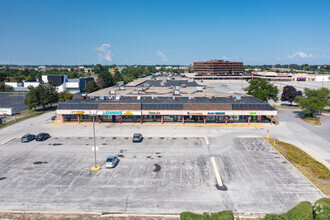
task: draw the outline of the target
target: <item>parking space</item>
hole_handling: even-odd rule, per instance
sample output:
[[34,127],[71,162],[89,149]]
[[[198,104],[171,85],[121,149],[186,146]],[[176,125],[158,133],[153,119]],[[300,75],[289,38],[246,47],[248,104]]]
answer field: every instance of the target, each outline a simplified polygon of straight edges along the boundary
[[[142,143],[132,143],[132,137],[97,137],[96,142],[98,148],[97,155],[97,163],[103,168],[97,172],[89,170],[94,164],[93,139],[89,137],[55,137],[43,142],[32,142],[21,144],[19,139],[15,139],[7,144],[0,147],[0,201],[7,201],[0,203],[0,210],[34,210],[57,211],[91,211],[123,213],[179,213],[187,210],[196,212],[213,211],[228,209],[241,213],[254,212],[282,212],[305,200],[313,201],[323,196],[309,182],[264,141],[259,138],[235,138],[220,135],[210,139],[211,146],[207,148],[203,137],[190,138],[184,137],[146,137]],[[225,191],[217,190],[213,168],[210,162],[210,155],[215,156],[222,180],[229,190]],[[118,155],[120,161],[114,169],[107,169],[102,165],[107,156],[117,154],[124,149],[124,153]]]
[[[233,143],[232,148],[214,154],[222,175],[223,182],[228,188],[227,192],[233,203],[233,207],[238,210],[243,210],[243,212],[250,212],[252,208],[256,212],[280,212],[287,210],[302,201],[309,201],[313,202],[322,197],[321,193],[299,172],[269,144],[263,138],[251,137],[239,137],[232,140]],[[218,138],[213,141],[221,148],[221,143]]]
[[[172,200],[180,195],[185,195],[192,191],[199,191],[206,192],[213,189],[215,182],[214,174],[209,161],[209,153],[204,145],[204,138],[177,138],[149,137],[144,139],[142,143],[132,143],[131,137],[103,137],[97,138],[97,162],[102,168],[99,172],[91,171],[90,167],[94,165],[94,155],[92,150],[93,138],[70,138],[52,138],[44,142],[31,142],[23,144],[17,139],[0,148],[0,167],[5,168],[0,171],[0,177],[7,177],[0,182],[0,192],[2,199],[6,200],[6,204],[2,204],[0,209],[40,209],[48,210],[50,205],[56,210],[62,210],[79,211],[74,207],[82,201],[83,205],[90,203],[96,205],[85,207],[90,211],[120,211],[125,203],[127,211],[140,212],[140,208],[146,207],[146,202],[154,205],[155,210],[151,207],[151,212],[159,212],[163,207],[157,208],[157,203]],[[102,165],[107,156],[117,154],[122,148],[125,152],[117,156],[121,159],[115,169],[107,169]],[[169,206],[170,209],[179,210],[180,206],[174,204],[181,204],[180,199]],[[198,204],[198,196],[190,202]]]

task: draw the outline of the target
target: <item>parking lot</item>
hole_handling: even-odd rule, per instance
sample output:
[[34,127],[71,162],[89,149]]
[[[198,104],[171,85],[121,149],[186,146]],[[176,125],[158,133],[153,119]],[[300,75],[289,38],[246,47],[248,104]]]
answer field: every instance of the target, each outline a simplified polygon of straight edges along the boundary
[[[310,183],[269,145],[259,138],[220,136],[210,138],[210,148],[206,145],[203,137],[190,138],[180,137],[145,137],[142,143],[132,143],[131,137],[97,137],[97,162],[102,168],[99,172],[89,170],[94,164],[93,141],[92,137],[54,137],[44,142],[33,141],[29,143],[21,144],[18,138],[0,147],[0,210],[86,211],[113,213],[163,213],[174,214],[189,210],[194,212],[215,211],[230,209],[238,213],[249,213],[284,212],[303,200],[314,201],[323,196]],[[228,190],[222,192],[216,188],[215,174],[210,161],[211,156],[215,157],[221,177]],[[120,162],[114,169],[107,169],[102,165],[107,156],[117,154],[122,148],[125,152],[119,155]]]

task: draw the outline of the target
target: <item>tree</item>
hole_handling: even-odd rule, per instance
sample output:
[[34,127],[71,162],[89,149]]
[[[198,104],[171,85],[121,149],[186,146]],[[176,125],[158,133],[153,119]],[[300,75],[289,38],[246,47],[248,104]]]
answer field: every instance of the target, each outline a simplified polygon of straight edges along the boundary
[[0,85],[0,91],[9,91],[13,89],[13,87],[8,85],[5,85],[5,82],[1,82]]
[[115,83],[116,83],[120,81],[123,81],[123,77],[121,73],[120,74],[118,70],[116,71],[115,72],[115,73],[113,77],[114,84]]
[[243,90],[247,91],[247,94],[252,95],[262,100],[263,101],[267,101],[271,99],[275,101],[275,103],[278,99],[277,94],[278,96],[278,88],[265,80],[263,79],[257,78],[249,81],[249,86]]
[[310,117],[315,117],[315,114],[323,110],[325,106],[329,106],[330,104],[330,90],[326,88],[323,88],[316,90],[305,88],[304,92],[304,96],[300,96],[296,97],[296,101],[301,107],[303,111],[305,116]]
[[87,93],[91,93],[100,89],[100,86],[93,80],[89,81],[86,85],[86,91]]
[[64,102],[68,100],[70,100],[74,97],[73,96],[71,93],[65,91],[63,92],[58,93],[58,101]]
[[24,102],[28,107],[29,110],[36,109],[36,108],[39,104],[38,96],[36,87],[30,86],[28,87],[29,91],[26,95],[26,97],[24,101]]
[[296,96],[302,96],[302,92],[301,91],[297,91],[293,86],[291,86],[288,85],[284,87],[283,90],[281,97],[281,101],[285,101],[290,102],[290,105],[292,105],[292,103],[295,99]]
[[108,70],[103,70],[98,74],[97,78],[98,82],[102,87],[103,88],[109,87],[114,85],[113,78],[111,74]]
[[51,82],[49,83],[45,83],[41,82],[37,87],[28,86],[29,90],[24,101],[24,103],[29,106],[28,107],[30,110],[34,108],[35,110],[37,106],[42,105],[44,110],[46,105],[56,103],[58,100],[58,94],[56,90],[56,88]]

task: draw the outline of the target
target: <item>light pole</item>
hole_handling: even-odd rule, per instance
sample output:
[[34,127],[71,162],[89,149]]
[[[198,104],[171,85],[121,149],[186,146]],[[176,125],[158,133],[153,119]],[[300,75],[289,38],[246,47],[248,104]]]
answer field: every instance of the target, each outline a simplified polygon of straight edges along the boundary
[[94,147],[94,155],[95,163],[93,167],[92,166],[91,170],[96,171],[100,170],[101,169],[98,165],[97,167],[96,156],[96,147],[95,132],[95,115],[92,115],[93,119],[93,131]]

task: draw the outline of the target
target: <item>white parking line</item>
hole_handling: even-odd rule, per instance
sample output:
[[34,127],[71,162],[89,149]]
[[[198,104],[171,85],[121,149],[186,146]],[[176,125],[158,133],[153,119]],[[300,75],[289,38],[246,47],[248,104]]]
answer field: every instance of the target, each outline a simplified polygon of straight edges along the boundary
[[88,168],[83,168],[81,171],[74,179],[70,184],[71,186],[73,184],[75,180],[79,177],[82,172]]

